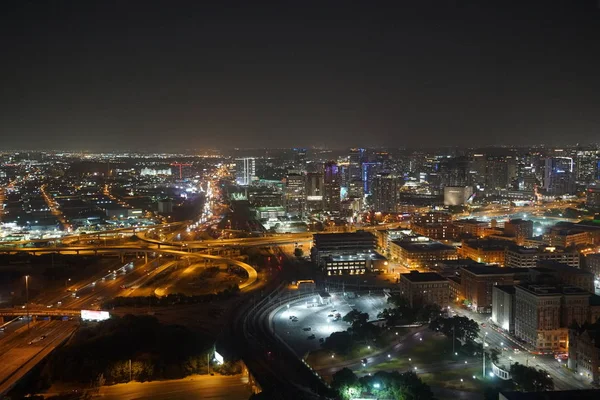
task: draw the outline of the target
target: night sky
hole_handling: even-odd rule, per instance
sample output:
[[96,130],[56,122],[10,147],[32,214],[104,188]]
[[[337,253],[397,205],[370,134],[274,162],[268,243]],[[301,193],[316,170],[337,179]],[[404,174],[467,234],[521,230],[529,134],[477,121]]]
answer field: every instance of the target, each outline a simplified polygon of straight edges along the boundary
[[0,148],[113,150],[120,149],[162,150],[246,147],[347,146],[428,147],[438,145],[559,144],[600,141],[600,9],[597,1],[491,1],[399,0],[395,2],[357,1],[190,1],[35,1],[15,0],[0,2],[1,87],[0,92]]

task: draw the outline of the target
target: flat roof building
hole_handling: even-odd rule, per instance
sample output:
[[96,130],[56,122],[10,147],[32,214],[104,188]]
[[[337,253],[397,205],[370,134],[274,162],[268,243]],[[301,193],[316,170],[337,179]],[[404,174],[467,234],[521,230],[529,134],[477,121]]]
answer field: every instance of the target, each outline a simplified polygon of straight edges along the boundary
[[421,273],[417,271],[413,271],[410,273],[400,274],[399,286],[401,295],[407,299],[411,307],[421,306],[427,304],[436,304],[442,307],[448,306],[450,299],[449,284],[447,279],[436,273],[430,272]]

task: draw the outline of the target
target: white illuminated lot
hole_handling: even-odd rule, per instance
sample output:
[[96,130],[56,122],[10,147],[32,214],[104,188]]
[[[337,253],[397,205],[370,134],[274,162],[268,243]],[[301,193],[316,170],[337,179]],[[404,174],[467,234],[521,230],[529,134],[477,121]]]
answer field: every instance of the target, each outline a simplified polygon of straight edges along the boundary
[[[378,314],[387,306],[386,300],[383,294],[363,294],[353,299],[344,298],[341,293],[337,294],[331,293],[332,304],[309,307],[306,301],[291,303],[289,308],[285,307],[274,316],[273,325],[276,333],[292,347],[299,357],[303,357],[307,352],[320,348],[319,339],[328,337],[332,332],[348,330],[349,324],[340,320],[336,321],[330,316],[339,313],[342,317],[353,309],[368,313],[370,321],[376,319]],[[298,319],[295,323],[289,316],[294,316]],[[316,336],[312,339],[307,338],[312,335]],[[304,328],[312,328],[305,332]],[[317,299],[318,295],[312,296]]]

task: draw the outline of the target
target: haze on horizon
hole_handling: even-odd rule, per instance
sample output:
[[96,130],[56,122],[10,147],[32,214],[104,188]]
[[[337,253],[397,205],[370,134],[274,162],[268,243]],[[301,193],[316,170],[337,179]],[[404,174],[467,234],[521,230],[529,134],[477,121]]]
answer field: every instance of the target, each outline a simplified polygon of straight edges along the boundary
[[55,2],[18,1],[2,5],[0,43],[3,50],[0,130],[1,148],[114,150],[118,148],[148,150],[204,148],[321,146],[416,147],[589,143],[600,137],[600,52],[600,11],[595,1],[518,1],[500,2],[426,0],[384,7],[364,2],[280,2],[266,3],[177,2],[176,8],[172,2],[71,1]]

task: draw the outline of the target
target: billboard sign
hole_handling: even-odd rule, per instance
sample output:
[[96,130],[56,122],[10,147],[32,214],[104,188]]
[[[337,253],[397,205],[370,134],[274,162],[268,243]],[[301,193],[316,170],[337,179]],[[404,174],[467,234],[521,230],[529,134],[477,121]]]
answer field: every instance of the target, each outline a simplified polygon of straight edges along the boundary
[[109,312],[105,311],[87,310],[81,310],[81,316],[82,320],[87,321],[102,321],[106,320],[110,318]]

